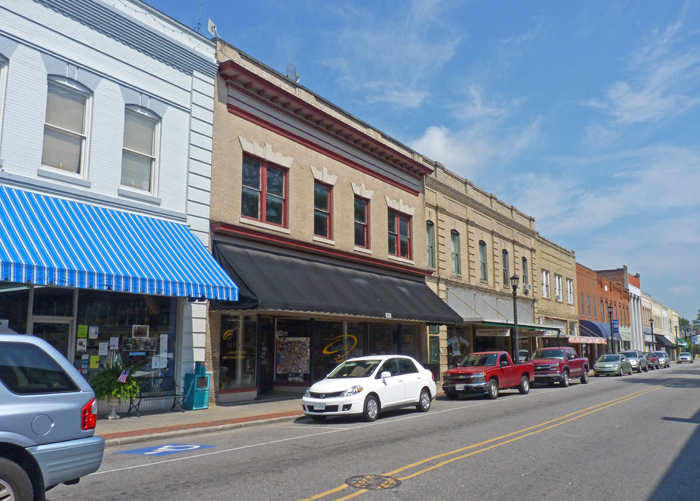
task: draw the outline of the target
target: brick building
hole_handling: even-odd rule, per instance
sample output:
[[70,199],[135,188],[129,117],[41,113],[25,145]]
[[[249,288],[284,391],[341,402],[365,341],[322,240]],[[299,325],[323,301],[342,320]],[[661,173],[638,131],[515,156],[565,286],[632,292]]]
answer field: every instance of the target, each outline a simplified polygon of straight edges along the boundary
[[434,171],[426,159],[317,95],[224,42],[218,41],[219,68],[214,109],[214,135],[211,208],[212,252],[242,290],[238,302],[213,304],[210,319],[211,361],[219,402],[249,399],[269,390],[303,391],[347,357],[383,353],[410,354],[426,365],[439,356],[436,345],[430,353],[426,325],[462,321],[426,284],[426,225],[422,179]]

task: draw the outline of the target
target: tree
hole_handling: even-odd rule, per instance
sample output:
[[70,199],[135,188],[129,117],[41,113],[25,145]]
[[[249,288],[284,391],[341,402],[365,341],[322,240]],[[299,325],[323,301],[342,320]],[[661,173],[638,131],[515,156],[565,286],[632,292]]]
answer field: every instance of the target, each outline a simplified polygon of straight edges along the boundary
[[682,331],[685,329],[685,328],[690,326],[690,321],[682,317],[679,317],[679,330]]

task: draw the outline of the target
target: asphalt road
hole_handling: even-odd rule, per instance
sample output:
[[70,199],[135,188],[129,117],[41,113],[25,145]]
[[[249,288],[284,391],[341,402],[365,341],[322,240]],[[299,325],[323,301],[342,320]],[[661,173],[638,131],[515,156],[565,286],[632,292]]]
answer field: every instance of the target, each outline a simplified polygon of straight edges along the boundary
[[[559,500],[699,500],[700,492],[700,363],[675,365],[670,368],[630,376],[591,378],[587,386],[574,381],[569,388],[535,386],[528,396],[505,390],[496,401],[474,398],[451,401],[438,397],[428,414],[406,409],[381,415],[375,423],[332,419],[320,424],[303,417],[292,422],[108,448],[101,469],[75,486],[60,486],[46,494],[50,501],[67,499],[112,500],[331,500]],[[162,456],[123,454],[130,450],[176,443],[214,446]],[[368,482],[382,483],[368,475],[384,475],[398,480],[401,485],[377,491],[347,486],[346,479],[357,476]]]

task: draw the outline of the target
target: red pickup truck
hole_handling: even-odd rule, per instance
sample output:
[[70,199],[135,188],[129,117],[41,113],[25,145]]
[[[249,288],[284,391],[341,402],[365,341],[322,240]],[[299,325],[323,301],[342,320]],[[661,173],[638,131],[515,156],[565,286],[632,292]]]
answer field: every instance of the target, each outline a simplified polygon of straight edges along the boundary
[[486,394],[492,399],[496,399],[501,389],[517,388],[521,394],[527,394],[534,379],[533,363],[527,362],[514,364],[509,354],[503,351],[494,352],[479,352],[468,355],[459,366],[445,372],[442,388],[449,400],[457,399],[460,394]]
[[564,387],[568,387],[571,378],[580,378],[581,383],[585,384],[588,383],[589,362],[587,358],[578,357],[576,351],[570,347],[553,347],[549,348],[543,348],[536,350],[531,359],[534,366],[535,378],[535,382],[545,382],[551,385],[557,382]]

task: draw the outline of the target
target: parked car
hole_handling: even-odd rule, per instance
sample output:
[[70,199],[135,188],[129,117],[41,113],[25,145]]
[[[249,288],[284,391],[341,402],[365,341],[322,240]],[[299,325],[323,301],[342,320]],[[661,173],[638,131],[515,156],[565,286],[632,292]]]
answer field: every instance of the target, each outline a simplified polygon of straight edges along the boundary
[[103,457],[104,439],[95,435],[97,406],[93,390],[76,368],[50,344],[34,336],[0,334],[0,499],[21,500],[44,500],[44,492],[60,484],[75,484],[84,476],[94,472],[100,467]]
[[649,369],[646,358],[642,352],[638,350],[631,350],[619,352],[627,358],[633,370],[640,373],[643,371],[648,372]]
[[415,406],[420,412],[427,412],[436,394],[436,385],[432,374],[411,357],[393,355],[360,357],[347,360],[334,369],[327,377],[311,386],[302,398],[303,413],[316,421],[323,421],[329,416],[359,415],[366,421],[374,421],[380,412],[392,408]]
[[596,362],[594,366],[594,374],[597,378],[602,375],[615,375],[622,376],[626,374],[632,375],[632,367],[628,358],[623,354],[609,354],[605,355],[602,355]]
[[535,377],[535,382],[545,382],[552,385],[557,381],[561,386],[568,387],[570,378],[580,378],[581,383],[586,384],[588,380],[589,363],[587,358],[579,357],[574,349],[569,347],[553,347],[551,348],[542,348],[535,351],[532,357]]
[[687,362],[694,363],[693,358],[690,352],[681,352],[677,360],[677,363]]
[[659,359],[659,363],[661,368],[665,368],[670,367],[670,356],[664,351],[655,351],[654,353]]
[[655,354],[651,352],[645,352],[644,354],[647,360],[647,363],[650,369],[654,370],[655,369],[660,369],[660,364],[659,357]]
[[527,394],[534,379],[534,371],[532,362],[523,362],[514,364],[509,354],[503,351],[497,352],[481,352],[473,353],[464,358],[460,365],[445,372],[442,388],[448,399],[453,400],[464,394],[485,394],[492,399],[496,399],[499,395],[500,390],[512,388],[517,388],[521,394]]

